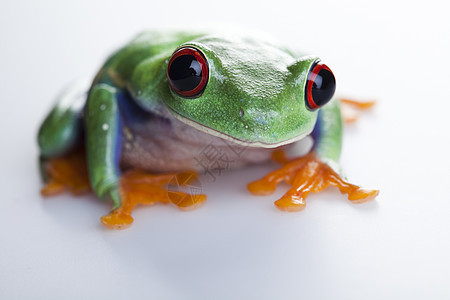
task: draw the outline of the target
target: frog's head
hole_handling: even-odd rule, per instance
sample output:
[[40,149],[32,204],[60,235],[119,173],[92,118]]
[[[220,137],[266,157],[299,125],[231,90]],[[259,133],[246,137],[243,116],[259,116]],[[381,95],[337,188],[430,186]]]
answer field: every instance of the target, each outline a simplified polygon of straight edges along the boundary
[[320,64],[317,57],[307,56],[296,59],[288,51],[265,42],[239,38],[219,38],[210,36],[181,45],[173,54],[167,64],[167,80],[168,96],[163,99],[178,119],[204,132],[242,144],[253,146],[271,148],[287,144],[300,139],[311,133],[317,118],[317,110],[332,98],[335,88],[335,80],[331,71],[326,65]]

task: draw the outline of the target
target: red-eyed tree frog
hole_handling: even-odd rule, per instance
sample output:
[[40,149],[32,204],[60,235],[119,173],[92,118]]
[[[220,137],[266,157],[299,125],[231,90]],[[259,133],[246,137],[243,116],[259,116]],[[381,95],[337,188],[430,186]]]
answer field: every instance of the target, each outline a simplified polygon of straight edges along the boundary
[[[340,101],[333,98],[336,82],[332,71],[314,55],[301,55],[266,39],[239,35],[174,32],[144,32],[111,55],[104,64],[93,81],[70,88],[62,95],[41,126],[38,135],[41,169],[45,184],[41,194],[51,195],[68,189],[76,194],[92,189],[99,198],[112,200],[112,211],[100,220],[108,228],[123,228],[134,222],[130,212],[138,204],[147,204],[172,202],[182,209],[193,208],[204,202],[207,196],[201,194],[193,195],[179,191],[168,192],[165,187],[172,181],[184,184],[195,178],[197,172],[205,172],[205,153],[209,153],[208,159],[213,159],[211,149],[222,156],[215,155],[216,161],[233,156],[232,167],[264,162],[272,158],[283,164],[281,168],[248,185],[249,192],[258,195],[273,194],[278,183],[284,181],[293,186],[275,204],[280,210],[297,211],[305,207],[305,198],[311,192],[318,192],[330,185],[336,187],[353,202],[362,202],[375,198],[379,191],[361,188],[348,182],[342,177],[338,162],[341,150],[342,124]],[[308,136],[313,136],[314,144],[309,153],[300,157],[289,158],[282,152]]]

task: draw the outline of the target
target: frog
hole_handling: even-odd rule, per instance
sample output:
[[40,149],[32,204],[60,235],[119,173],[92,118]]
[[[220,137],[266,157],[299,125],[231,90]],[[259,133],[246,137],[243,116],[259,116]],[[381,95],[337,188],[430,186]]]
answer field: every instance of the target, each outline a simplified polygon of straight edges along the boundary
[[[195,181],[205,169],[199,158],[206,148],[214,149],[224,157],[234,155],[231,168],[264,163],[271,159],[281,164],[280,168],[248,184],[247,188],[253,195],[271,195],[282,181],[291,186],[282,197],[273,203],[282,211],[300,211],[305,207],[307,194],[320,192],[329,186],[336,187],[354,203],[361,203],[375,198],[380,191],[373,189],[366,189],[349,182],[343,174],[339,162],[342,145],[343,124],[340,99],[335,98],[336,80],[332,71],[318,56],[299,53],[269,38],[238,33],[170,31],[145,31],[107,57],[94,79],[75,84],[60,95],[38,130],[39,163],[44,185],[40,193],[46,197],[66,191],[79,194],[91,191],[99,198],[113,203],[111,211],[100,219],[106,228],[121,229],[128,227],[133,222],[132,211],[138,205],[151,205],[157,203],[172,203],[184,211],[195,208],[205,203],[206,195],[178,189],[170,189],[169,185],[186,186]],[[295,145],[311,137],[314,143],[306,154],[296,154]]]

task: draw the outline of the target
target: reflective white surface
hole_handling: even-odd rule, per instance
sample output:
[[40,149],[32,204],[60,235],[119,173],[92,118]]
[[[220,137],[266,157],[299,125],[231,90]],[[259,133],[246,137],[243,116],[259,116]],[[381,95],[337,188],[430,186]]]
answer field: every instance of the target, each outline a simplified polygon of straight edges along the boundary
[[[142,1],[115,2],[110,1],[6,1],[0,2],[0,80],[2,111],[0,134],[2,139],[0,185],[0,299],[7,299],[196,299],[449,299],[450,255],[449,127],[448,122],[450,74],[450,22],[443,1],[428,1],[423,6],[409,2],[379,1],[368,3],[357,1],[306,1],[248,4],[241,1],[227,1],[223,3],[177,1],[153,3]],[[168,26],[180,27],[193,19],[197,24],[221,21],[268,32],[290,46],[319,54],[336,75],[339,95],[378,98],[379,104],[356,124],[346,129],[341,162],[350,179],[363,186],[380,188],[381,194],[375,202],[354,206],[334,189],[309,197],[305,211],[297,213],[281,213],[272,204],[286,189],[282,186],[273,197],[252,197],[245,189],[246,183],[273,169],[271,164],[225,173],[214,182],[207,177],[202,178],[202,185],[209,198],[204,206],[192,212],[181,212],[169,205],[137,209],[133,226],[126,231],[108,231],[101,226],[99,219],[110,207],[89,196],[77,198],[68,195],[47,199],[40,198],[35,136],[39,124],[57,94],[74,79],[93,74],[111,50],[125,42],[142,29]]]

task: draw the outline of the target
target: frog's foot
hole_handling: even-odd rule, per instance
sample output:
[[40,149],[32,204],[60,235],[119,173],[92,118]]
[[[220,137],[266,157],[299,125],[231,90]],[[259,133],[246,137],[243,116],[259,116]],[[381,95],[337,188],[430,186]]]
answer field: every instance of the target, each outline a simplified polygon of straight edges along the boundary
[[41,194],[44,196],[49,196],[58,194],[63,192],[68,191],[75,195],[78,195],[90,192],[91,189],[89,181],[88,172],[86,165],[86,159],[83,151],[75,151],[63,157],[47,159],[43,164],[43,168],[47,178],[45,185],[41,190]]
[[199,178],[195,172],[189,171],[176,174],[168,174],[154,175],[136,170],[125,172],[120,179],[120,185],[119,192],[121,200],[121,206],[114,210],[109,214],[101,218],[101,223],[106,227],[112,229],[123,229],[131,225],[133,221],[131,214],[132,210],[139,204],[146,205],[152,205],[159,202],[164,204],[171,203],[175,204],[180,210],[190,210],[199,207],[205,202],[206,198],[205,194],[190,194],[177,190],[170,190],[165,188],[165,186],[173,187],[178,190],[184,187],[191,187],[190,191],[194,191],[198,188],[189,184]]
[[249,191],[256,195],[265,195],[272,194],[275,190],[278,183],[284,181],[292,186],[285,195],[274,203],[280,210],[287,211],[298,211],[303,209],[306,205],[305,200],[309,193],[314,192],[320,192],[330,185],[338,188],[341,193],[348,194],[348,199],[354,203],[360,203],[374,199],[380,191],[364,189],[356,185],[349,183],[342,178],[329,166],[318,158],[314,152],[310,152],[306,156],[289,160],[279,150],[274,153],[274,159],[285,164],[280,169],[270,173],[261,179],[253,182],[248,185]]
[[358,111],[365,110],[367,110],[371,108],[375,105],[376,101],[358,101],[347,99],[340,99],[341,103],[341,111],[344,122],[348,124],[357,121],[359,117],[359,115]]

